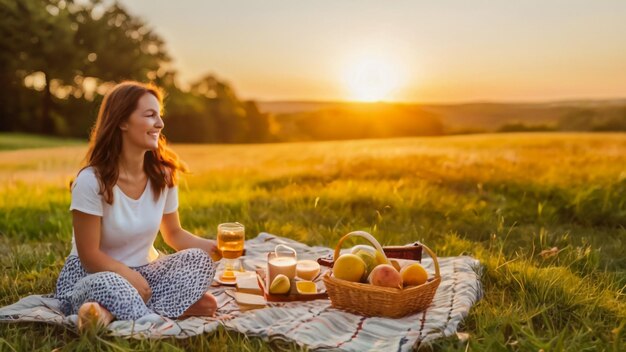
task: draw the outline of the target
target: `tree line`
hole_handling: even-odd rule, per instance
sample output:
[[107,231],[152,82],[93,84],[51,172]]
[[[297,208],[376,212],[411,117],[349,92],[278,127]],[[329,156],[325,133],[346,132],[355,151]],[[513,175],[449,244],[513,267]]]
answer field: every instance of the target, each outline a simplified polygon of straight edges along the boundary
[[195,81],[188,90],[181,90],[176,83],[177,72],[171,67],[171,58],[166,48],[164,40],[140,19],[132,15],[118,3],[107,5],[101,1],[85,3],[68,0],[17,1],[0,0],[0,86],[2,90],[0,97],[0,131],[18,131],[50,135],[85,137],[89,134],[104,94],[116,83],[126,80],[152,82],[164,89],[168,138],[184,142],[256,142],[269,140],[269,115],[260,113],[254,101],[240,101],[228,84],[209,74]]
[[153,82],[165,90],[165,134],[171,141],[198,143],[237,143],[300,140],[363,138],[443,134],[443,127],[437,115],[412,108],[395,107],[382,109],[377,107],[351,108],[339,108],[306,113],[275,115],[260,112],[256,101],[241,101],[228,83],[209,73],[199,78],[186,89],[181,89],[177,83],[177,72],[173,67],[164,40],[139,18],[131,14],[117,2],[112,4],[101,1],[48,0],[28,1],[0,0],[0,131],[15,131],[59,136],[84,138],[88,136],[104,94],[116,83],[126,80]]

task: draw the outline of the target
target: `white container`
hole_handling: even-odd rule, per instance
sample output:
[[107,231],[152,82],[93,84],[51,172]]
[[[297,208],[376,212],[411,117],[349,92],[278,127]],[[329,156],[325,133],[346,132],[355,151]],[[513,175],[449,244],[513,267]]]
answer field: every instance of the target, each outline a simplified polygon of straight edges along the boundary
[[[290,279],[295,279],[296,275],[297,255],[295,249],[281,244],[276,246],[274,252],[269,252],[268,255],[267,272],[268,280],[268,284],[271,284],[274,279],[278,274],[282,274],[286,276]],[[279,248],[284,248],[288,250],[286,251],[279,252]]]

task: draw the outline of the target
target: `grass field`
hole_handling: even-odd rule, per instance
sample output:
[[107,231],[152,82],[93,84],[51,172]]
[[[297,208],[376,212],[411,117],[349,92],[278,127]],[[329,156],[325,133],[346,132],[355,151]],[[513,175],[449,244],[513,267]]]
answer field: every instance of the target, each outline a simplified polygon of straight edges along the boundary
[[[173,147],[192,169],[181,184],[180,213],[184,227],[202,236],[213,237],[217,223],[236,220],[246,224],[248,238],[263,230],[315,245],[333,246],[341,235],[359,228],[373,233],[383,244],[401,244],[420,239],[441,256],[471,254],[484,264],[483,284],[486,293],[459,329],[471,335],[466,343],[453,338],[438,341],[432,348],[436,350],[516,350],[619,351],[626,345],[626,134],[510,134],[448,137],[257,145],[179,145]],[[68,184],[77,170],[86,148],[82,145],[52,148],[0,151],[0,305],[5,306],[28,294],[53,292],[57,275],[70,248],[71,228]],[[272,348],[299,349],[293,345],[279,346],[221,330],[215,333],[184,340],[130,341],[102,336],[77,336],[58,327],[34,324],[0,324],[0,351],[101,349],[108,350],[268,350]],[[540,255],[542,249],[559,248],[554,256]]]
[[12,133],[0,132],[0,151],[9,150],[13,150],[31,148],[48,148],[69,145],[78,145],[82,143],[80,140],[74,139],[61,139],[53,137],[40,136],[17,133]]

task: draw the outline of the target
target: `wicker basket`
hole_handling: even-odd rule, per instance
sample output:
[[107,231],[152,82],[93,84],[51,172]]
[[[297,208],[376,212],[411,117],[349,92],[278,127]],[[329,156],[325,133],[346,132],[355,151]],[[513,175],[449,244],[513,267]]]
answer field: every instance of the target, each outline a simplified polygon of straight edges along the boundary
[[[367,316],[380,316],[397,318],[423,310],[429,306],[441,281],[439,265],[436,255],[426,246],[422,245],[424,250],[432,257],[435,267],[435,276],[424,284],[403,289],[383,287],[373,285],[342,280],[332,276],[330,270],[322,277],[332,305],[334,307]],[[378,241],[369,233],[362,231],[355,231],[347,234],[341,238],[335,248],[334,259],[338,259],[341,246],[345,239],[355,236],[366,238],[378,250],[384,253]]]

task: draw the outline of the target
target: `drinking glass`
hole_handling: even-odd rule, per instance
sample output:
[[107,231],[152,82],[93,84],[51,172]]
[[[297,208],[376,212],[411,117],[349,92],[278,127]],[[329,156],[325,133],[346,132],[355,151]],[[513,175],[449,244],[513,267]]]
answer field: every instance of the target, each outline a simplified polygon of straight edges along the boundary
[[[245,226],[237,222],[231,222],[229,223],[222,223],[218,225],[217,232],[217,245],[223,257],[224,273],[222,277],[223,279],[225,273],[229,280],[233,274],[233,271],[236,271],[236,267],[239,262],[237,259],[243,254],[245,235]],[[234,276],[232,278],[234,281]]]

